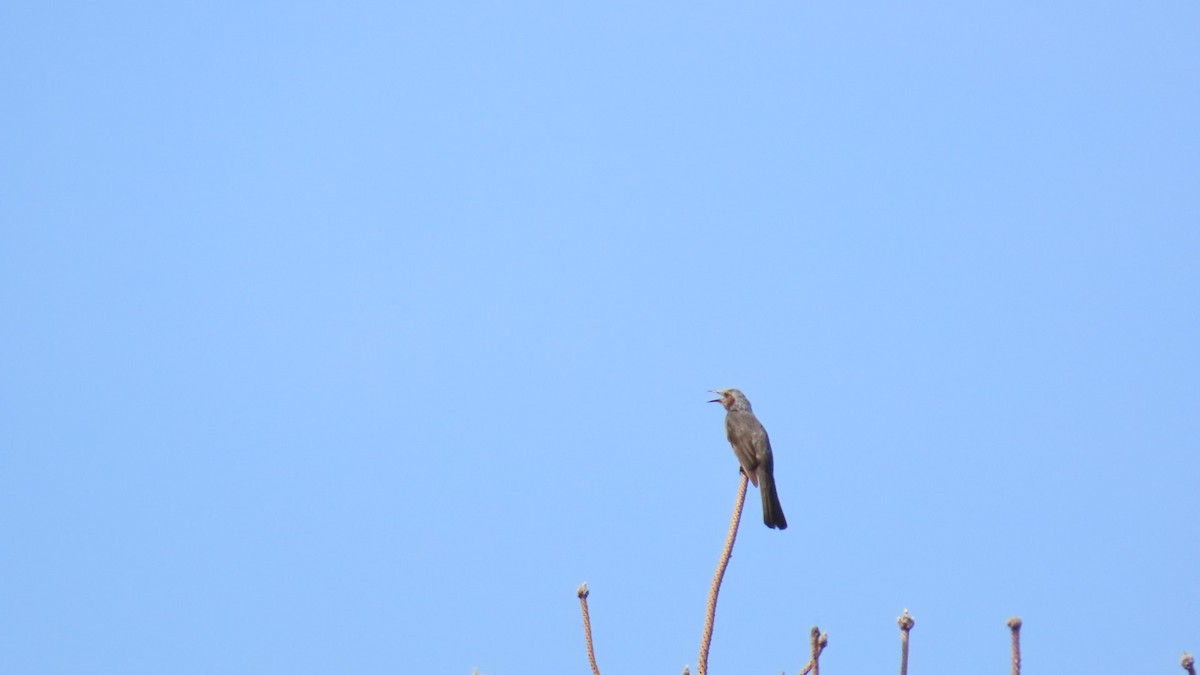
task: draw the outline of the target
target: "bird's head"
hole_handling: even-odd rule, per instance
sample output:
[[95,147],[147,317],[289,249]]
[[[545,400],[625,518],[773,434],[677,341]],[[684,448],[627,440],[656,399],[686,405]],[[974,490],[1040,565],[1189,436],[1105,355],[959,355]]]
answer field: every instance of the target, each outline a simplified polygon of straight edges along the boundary
[[708,402],[720,402],[725,409],[730,411],[739,410],[750,411],[751,409],[749,401],[741,391],[735,388],[723,390],[710,390],[710,392],[718,394],[721,397]]

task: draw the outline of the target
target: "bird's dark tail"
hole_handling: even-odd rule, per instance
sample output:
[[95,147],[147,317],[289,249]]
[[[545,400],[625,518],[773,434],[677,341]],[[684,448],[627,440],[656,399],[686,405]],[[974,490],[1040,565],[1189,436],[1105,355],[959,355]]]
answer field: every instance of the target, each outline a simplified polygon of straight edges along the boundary
[[783,530],[787,528],[787,524],[777,492],[772,474],[766,471],[758,471],[759,485],[762,498],[763,516],[764,522],[768,527]]

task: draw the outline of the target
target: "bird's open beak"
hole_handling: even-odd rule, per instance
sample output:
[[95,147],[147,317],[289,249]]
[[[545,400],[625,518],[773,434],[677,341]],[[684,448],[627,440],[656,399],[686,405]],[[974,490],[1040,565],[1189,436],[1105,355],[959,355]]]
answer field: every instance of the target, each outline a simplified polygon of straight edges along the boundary
[[714,399],[707,402],[720,402],[722,401],[724,396],[724,392],[719,390],[708,390],[712,393],[716,393],[722,396],[722,398]]

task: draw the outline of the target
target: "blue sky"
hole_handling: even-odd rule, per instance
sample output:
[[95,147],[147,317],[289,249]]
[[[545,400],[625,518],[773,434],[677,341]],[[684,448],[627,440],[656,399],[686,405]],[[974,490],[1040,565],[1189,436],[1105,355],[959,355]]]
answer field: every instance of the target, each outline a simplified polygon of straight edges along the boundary
[[1008,2],[819,5],[808,3],[8,3],[0,11],[0,195],[0,348],[1,660],[12,673],[587,673],[575,587],[589,582],[599,663],[604,672],[675,672],[696,661],[706,597],[737,487],[737,468],[708,388],[743,388],[771,434],[787,532],[766,530],[753,492],[720,601],[711,672],[798,672],[812,624],[830,632],[827,673],[886,672],[898,662],[898,614],[913,612],[912,673],[1008,672],[1007,617],[1022,615],[1027,672],[1173,672],[1183,649],[1200,650],[1196,475],[1200,475],[1200,196],[1200,10],[1195,3]]

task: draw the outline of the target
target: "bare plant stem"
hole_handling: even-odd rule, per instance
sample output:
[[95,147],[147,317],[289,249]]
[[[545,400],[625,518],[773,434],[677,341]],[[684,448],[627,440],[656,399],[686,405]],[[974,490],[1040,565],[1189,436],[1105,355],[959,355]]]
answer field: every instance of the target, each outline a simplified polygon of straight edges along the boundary
[[731,555],[740,521],[748,484],[748,477],[743,473],[741,477],[740,485],[725,546],[710,589],[707,606],[707,613],[698,662],[698,675],[707,675],[707,664],[712,635],[719,589]]
[[1020,645],[1019,634],[1023,623],[1020,617],[1014,616],[1007,621],[1007,625],[1010,626],[1012,643],[1012,675],[1020,675],[1021,665]]
[[810,631],[811,650],[812,649],[810,660],[801,671],[799,675],[807,675],[812,671],[814,675],[818,672],[819,666],[819,656],[828,643],[828,633],[819,633],[819,628],[815,626]]
[[585,634],[585,638],[588,656],[593,675],[600,675],[595,657],[593,643],[587,600],[589,592],[586,582],[577,589],[577,596],[580,600]]
[[812,672],[813,675],[820,675],[819,671],[820,635],[819,628],[814,626],[810,633],[811,651],[811,655],[810,659],[813,665]]
[[901,658],[900,675],[907,675],[909,647],[909,634],[915,623],[915,621],[906,608],[903,613],[897,620],[901,630],[902,650]]

